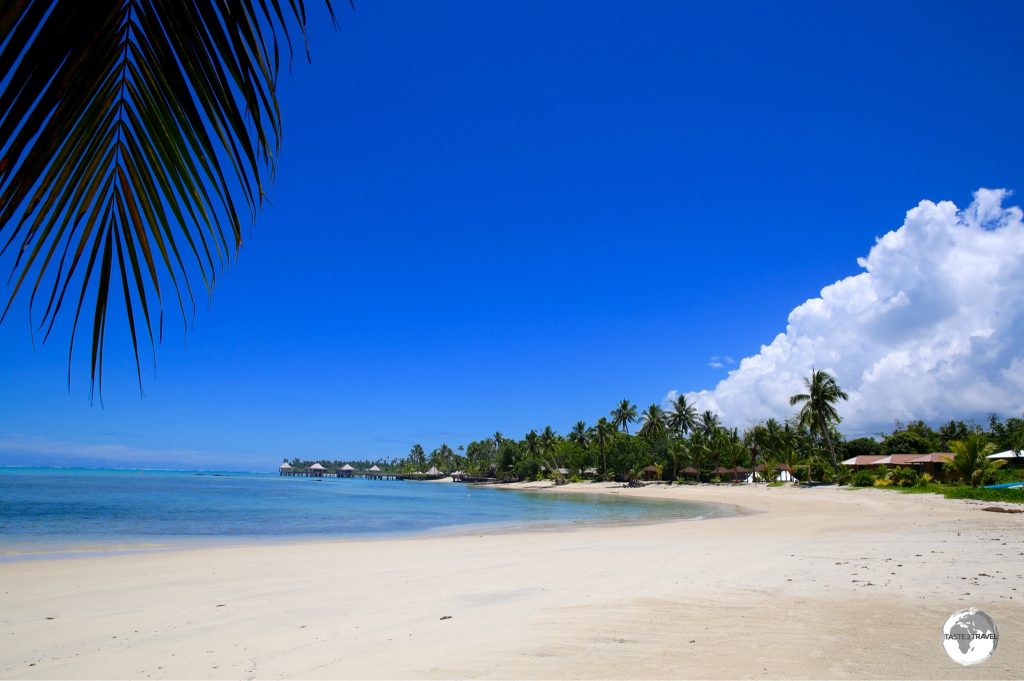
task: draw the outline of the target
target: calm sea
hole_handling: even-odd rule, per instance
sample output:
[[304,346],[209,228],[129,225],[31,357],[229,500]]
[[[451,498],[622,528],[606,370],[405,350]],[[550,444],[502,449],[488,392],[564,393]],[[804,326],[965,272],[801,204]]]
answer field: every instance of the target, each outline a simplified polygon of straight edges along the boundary
[[555,527],[582,523],[643,522],[673,518],[699,518],[722,514],[720,508],[701,504],[618,499],[606,495],[541,493],[443,483],[280,477],[275,474],[36,468],[0,468],[0,560],[43,554],[63,555],[77,552],[169,547],[208,542],[354,537],[482,529],[513,529],[537,526]]

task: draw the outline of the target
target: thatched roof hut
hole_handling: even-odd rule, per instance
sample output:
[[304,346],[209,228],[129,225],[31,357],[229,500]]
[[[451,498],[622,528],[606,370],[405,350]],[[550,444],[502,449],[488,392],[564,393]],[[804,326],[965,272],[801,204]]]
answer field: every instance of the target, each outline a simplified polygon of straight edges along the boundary
[[648,465],[639,471],[641,478],[647,480],[657,479],[659,476],[659,472],[657,467],[653,465]]
[[426,473],[426,475],[431,476],[437,476],[442,475],[441,471],[436,468],[436,466],[432,466]]

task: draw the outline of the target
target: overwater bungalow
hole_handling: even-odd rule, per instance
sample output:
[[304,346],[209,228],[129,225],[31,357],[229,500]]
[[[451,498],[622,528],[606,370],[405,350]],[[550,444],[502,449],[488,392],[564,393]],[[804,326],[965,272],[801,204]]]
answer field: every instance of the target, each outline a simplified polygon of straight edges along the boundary
[[294,468],[287,462],[283,462],[279,467],[279,475],[283,476],[288,475],[294,475]]
[[355,470],[350,464],[344,464],[338,471],[338,477],[351,478],[355,474]]
[[380,480],[393,480],[398,478],[394,473],[385,473],[379,466],[373,465],[363,473],[363,477],[367,479]]
[[307,469],[307,475],[311,477],[323,477],[326,471],[326,470],[319,462],[315,463]]

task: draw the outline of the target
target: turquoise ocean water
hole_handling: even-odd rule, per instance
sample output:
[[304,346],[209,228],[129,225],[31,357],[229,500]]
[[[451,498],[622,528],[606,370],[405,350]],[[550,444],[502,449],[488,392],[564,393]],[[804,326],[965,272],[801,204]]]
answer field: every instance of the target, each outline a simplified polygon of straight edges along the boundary
[[280,477],[275,474],[86,469],[0,468],[0,560],[43,554],[62,555],[96,551],[167,547],[221,542],[386,536],[432,532],[515,529],[538,526],[556,527],[590,523],[646,522],[672,518],[699,518],[723,514],[720,508],[704,504],[617,499],[606,495],[539,493],[445,483]]

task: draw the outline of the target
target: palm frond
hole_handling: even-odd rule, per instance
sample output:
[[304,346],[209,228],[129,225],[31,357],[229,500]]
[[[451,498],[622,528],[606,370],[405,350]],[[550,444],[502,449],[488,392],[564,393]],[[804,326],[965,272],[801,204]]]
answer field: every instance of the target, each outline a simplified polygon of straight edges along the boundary
[[276,96],[280,35],[291,51],[289,32],[297,27],[305,39],[306,13],[302,0],[248,2],[236,0],[12,0],[0,9],[0,257],[12,264],[0,320],[5,320],[19,296],[27,296],[31,330],[47,341],[59,319],[69,318],[68,384],[80,323],[91,327],[90,396],[101,385],[108,315],[123,304],[141,390],[140,335],[154,348],[162,336],[165,297],[171,296],[187,327],[199,284],[209,294],[219,273],[243,243],[242,214],[252,219],[261,204],[281,138],[281,118]]

